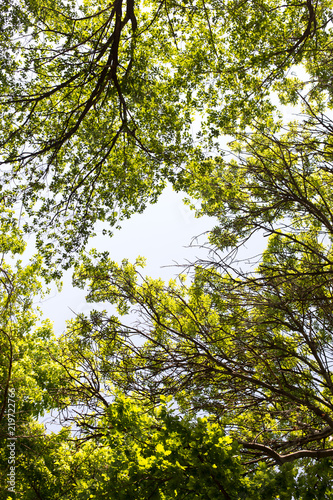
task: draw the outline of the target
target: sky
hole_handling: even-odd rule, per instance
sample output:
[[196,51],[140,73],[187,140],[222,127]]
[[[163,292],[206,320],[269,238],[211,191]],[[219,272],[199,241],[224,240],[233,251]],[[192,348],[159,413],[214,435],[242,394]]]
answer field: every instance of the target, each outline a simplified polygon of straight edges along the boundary
[[[99,251],[109,251],[111,258],[117,262],[126,258],[134,262],[139,255],[147,259],[143,273],[154,278],[161,278],[167,281],[175,277],[181,270],[177,265],[195,261],[199,256],[204,257],[207,252],[195,246],[206,241],[205,233],[214,226],[214,219],[207,216],[195,219],[195,213],[183,203],[184,193],[176,193],[169,185],[164,191],[156,204],[148,206],[142,214],[134,214],[130,219],[123,222],[120,230],[116,231],[113,237],[102,236],[102,226],[95,237],[91,241],[88,248],[95,248]],[[54,323],[54,328],[56,335],[60,335],[65,329],[65,321],[80,313],[87,313],[92,306],[85,303],[85,291],[73,288],[71,284],[71,270],[64,274],[62,291],[58,292],[54,286],[48,298],[35,303],[41,308],[45,318],[51,319]],[[196,236],[201,237],[190,246],[192,241]]]

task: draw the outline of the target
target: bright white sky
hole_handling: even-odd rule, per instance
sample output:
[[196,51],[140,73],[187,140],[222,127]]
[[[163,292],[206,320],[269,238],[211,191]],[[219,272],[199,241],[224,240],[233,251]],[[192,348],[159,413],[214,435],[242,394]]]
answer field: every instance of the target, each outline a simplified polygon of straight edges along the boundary
[[[211,229],[214,224],[214,219],[209,217],[195,218],[194,213],[182,201],[185,195],[173,191],[171,187],[167,187],[156,204],[150,206],[141,214],[136,214],[122,224],[122,229],[116,232],[112,238],[99,234],[89,243],[89,248],[96,248],[100,251],[108,250],[112,259],[118,262],[127,257],[132,263],[139,255],[148,259],[144,273],[155,278],[160,277],[166,281],[176,276],[181,270],[176,267],[163,267],[195,261],[197,257],[206,255],[205,251],[196,247],[188,248],[193,238]],[[54,289],[48,298],[39,303],[44,315],[53,321],[56,335],[61,334],[65,327],[65,320],[73,317],[74,313],[88,312],[92,305],[85,303],[85,294],[83,290],[75,289],[71,286],[71,274],[69,270],[65,275],[63,281],[63,290],[59,293]],[[199,240],[202,244],[206,239],[204,235]]]

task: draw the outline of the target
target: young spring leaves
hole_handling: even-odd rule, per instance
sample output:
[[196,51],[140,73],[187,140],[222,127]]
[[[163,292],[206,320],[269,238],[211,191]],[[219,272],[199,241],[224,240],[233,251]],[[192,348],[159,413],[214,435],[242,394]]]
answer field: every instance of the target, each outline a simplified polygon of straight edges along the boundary
[[[186,2],[140,2],[119,0],[110,4],[103,2],[22,2],[19,10],[9,1],[3,23],[4,34],[0,40],[4,49],[3,90],[1,104],[2,194],[8,204],[19,200],[30,217],[26,229],[37,233],[38,246],[48,258],[68,266],[91,234],[96,221],[107,221],[109,226],[115,226],[124,218],[143,210],[147,203],[156,201],[167,179],[181,188],[187,185],[182,182],[182,173],[199,158],[214,154],[215,141],[223,134],[234,134],[273,114],[275,109],[270,92],[275,90],[283,103],[296,103],[305,84],[288,72],[295,65],[306,65],[312,96],[326,102],[328,87],[322,74],[331,38],[329,23],[332,5],[328,0],[315,5],[310,0],[300,5],[289,2],[206,2],[202,0]],[[189,125],[199,115],[202,123],[200,140],[193,141]]]

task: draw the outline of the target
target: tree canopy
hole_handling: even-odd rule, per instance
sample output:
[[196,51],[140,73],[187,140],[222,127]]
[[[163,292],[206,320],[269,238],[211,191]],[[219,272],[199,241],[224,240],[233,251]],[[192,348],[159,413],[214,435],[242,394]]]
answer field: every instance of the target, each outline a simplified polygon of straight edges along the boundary
[[[112,226],[156,200],[167,179],[179,189],[184,189],[182,177],[192,163],[199,163],[208,156],[215,155],[221,135],[234,133],[264,121],[276,111],[272,92],[276,93],[283,104],[296,103],[303,95],[330,103],[329,67],[330,63],[330,2],[324,1],[314,5],[310,0],[301,4],[273,2],[164,2],[126,2],[118,0],[113,3],[24,1],[19,6],[10,1],[5,3],[6,11],[2,21],[2,95],[1,100],[2,196],[7,202],[20,202],[30,217],[26,227],[37,233],[38,243],[49,257],[57,249],[58,261],[69,264],[73,255],[86,243],[96,221],[107,221]],[[301,65],[307,70],[308,77],[304,82],[292,74],[292,69]],[[199,137],[192,136],[191,124],[194,119],[201,121]]]
[[[5,485],[8,477],[8,443],[15,427],[16,499],[229,499],[332,499],[333,380],[332,249],[333,228],[332,97],[332,2],[232,1],[90,1],[4,0],[1,20],[1,105],[0,328],[0,475]],[[143,275],[144,258],[116,263],[108,252],[84,250],[99,221],[110,236],[122,220],[156,202],[167,182],[187,196],[186,202],[200,215],[213,216],[216,227],[208,234],[206,258],[183,267],[177,278],[167,282]],[[73,272],[73,284],[87,291],[86,301],[97,306],[89,315],[78,314],[57,339],[48,320],[42,322],[34,301],[47,290],[47,284],[69,266]],[[36,255],[23,266],[24,238],[29,231],[36,236]],[[40,418],[47,415],[59,426],[46,432]],[[245,245],[257,241],[258,251],[250,256]],[[7,403],[15,397],[15,424]],[[4,487],[0,496],[6,500],[15,494]]]

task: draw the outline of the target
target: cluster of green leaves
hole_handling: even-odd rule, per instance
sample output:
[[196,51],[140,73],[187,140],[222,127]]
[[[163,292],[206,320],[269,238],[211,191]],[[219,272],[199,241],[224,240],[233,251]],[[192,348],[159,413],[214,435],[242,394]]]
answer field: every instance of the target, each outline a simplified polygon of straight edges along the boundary
[[[165,399],[153,412],[118,393],[108,408],[98,428],[98,440],[73,441],[67,428],[45,436],[38,426],[30,429],[31,434],[21,439],[18,450],[19,465],[17,473],[19,482],[17,498],[32,499],[39,498],[90,499],[134,499],[138,498],[165,499],[187,498],[194,499],[212,498],[239,499],[290,499],[296,490],[299,498],[305,498],[310,479],[296,482],[297,469],[288,464],[279,470],[270,469],[264,464],[246,476],[237,451],[238,444],[225,434],[219,425],[204,418],[193,420],[177,418]],[[325,498],[319,495],[327,489],[318,484],[318,495],[311,498]],[[329,474],[329,468],[322,465],[322,470]]]
[[0,385],[1,392],[0,407],[0,473],[2,488],[1,498],[8,498],[7,483],[7,475],[9,470],[8,435],[17,439],[30,433],[30,428],[39,417],[55,406],[54,395],[61,383],[61,367],[50,359],[50,352],[56,358],[57,346],[50,321],[41,321],[39,312],[34,306],[34,300],[48,292],[43,287],[42,259],[38,255],[31,258],[27,265],[23,266],[20,257],[23,253],[26,245],[21,232],[18,228],[14,213],[1,204],[0,239],[0,253],[1,257],[0,270]]
[[26,245],[23,239],[22,232],[18,229],[12,212],[7,210],[2,204],[0,249],[1,255],[0,307],[1,313],[1,381],[2,398],[1,407],[1,420],[3,420],[7,402],[8,388],[13,387],[17,390],[18,404],[18,415],[26,412],[36,417],[48,409],[50,396],[45,387],[50,387],[57,384],[57,370],[49,365],[49,356],[46,350],[48,340],[52,338],[52,326],[48,320],[40,321],[40,315],[32,302],[48,292],[43,288],[42,267],[42,259],[38,255],[31,258],[29,264],[24,267],[18,257],[22,254]]
[[[155,202],[168,179],[180,189],[188,184],[181,178],[188,165],[205,156],[221,134],[232,134],[272,115],[276,110],[271,93],[273,89],[284,104],[298,102],[305,83],[290,75],[290,68],[304,64],[309,74],[309,88],[318,102],[330,101],[326,72],[331,40],[331,2],[327,0],[315,5],[309,0],[300,5],[289,1],[227,2],[198,0],[179,2],[152,1],[137,3],[132,0],[113,2],[51,2],[26,0],[17,8],[15,2],[8,2],[1,42],[4,48],[1,108],[1,127],[2,163],[5,169],[2,178],[2,195],[8,204],[19,200],[30,217],[26,229],[36,232],[38,245],[47,257],[69,265],[76,252],[84,246],[97,221],[107,221],[112,227],[133,213],[142,211],[148,202]],[[201,141],[193,141],[189,129],[192,121],[201,115]]]

